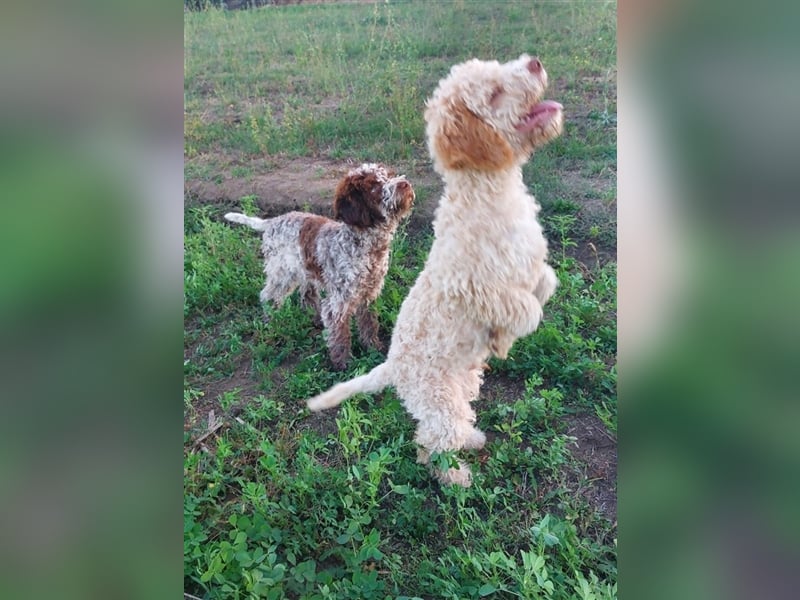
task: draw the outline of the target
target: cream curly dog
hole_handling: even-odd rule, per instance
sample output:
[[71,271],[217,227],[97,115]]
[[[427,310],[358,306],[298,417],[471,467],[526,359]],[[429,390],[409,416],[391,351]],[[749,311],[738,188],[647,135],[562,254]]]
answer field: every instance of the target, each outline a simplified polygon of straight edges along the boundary
[[[435,240],[424,268],[399,311],[387,360],[365,375],[337,385],[307,402],[313,412],[334,406],[356,393],[378,391],[392,384],[417,423],[415,440],[420,446],[418,461],[429,464],[431,452],[483,447],[486,436],[474,426],[476,415],[469,403],[478,397],[485,360],[492,354],[504,358],[516,339],[534,332],[542,317],[542,307],[557,287],[557,277],[546,261],[549,250],[536,216],[540,208],[523,183],[521,168],[535,148],[557,137],[562,132],[563,116],[561,104],[541,99],[547,86],[547,73],[538,59],[526,55],[505,64],[473,60],[454,66],[426,104],[427,142],[435,167],[446,185],[434,221]],[[459,468],[434,471],[442,482],[471,485],[470,467],[459,462]]]
[[265,220],[238,213],[226,213],[225,218],[229,221],[247,225],[263,233],[262,246],[266,282],[260,294],[261,302],[271,301],[279,305],[296,289],[300,288],[303,300],[314,308],[328,333],[327,343],[331,360],[336,368],[343,370],[350,356],[351,344],[350,320],[355,315],[361,343],[380,349],[377,319],[370,307],[382,290],[389,263],[390,245],[399,223],[410,213],[415,196],[413,189],[407,180],[381,165],[366,163],[349,171],[337,186],[333,204],[334,219],[308,213],[296,212]]

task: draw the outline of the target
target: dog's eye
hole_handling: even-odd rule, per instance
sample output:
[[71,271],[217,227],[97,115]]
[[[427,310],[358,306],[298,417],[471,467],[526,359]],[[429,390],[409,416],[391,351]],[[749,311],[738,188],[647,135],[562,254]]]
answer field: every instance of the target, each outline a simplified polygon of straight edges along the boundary
[[497,86],[493,91],[489,99],[489,104],[493,106],[499,101],[501,97],[504,92],[504,90],[501,86]]

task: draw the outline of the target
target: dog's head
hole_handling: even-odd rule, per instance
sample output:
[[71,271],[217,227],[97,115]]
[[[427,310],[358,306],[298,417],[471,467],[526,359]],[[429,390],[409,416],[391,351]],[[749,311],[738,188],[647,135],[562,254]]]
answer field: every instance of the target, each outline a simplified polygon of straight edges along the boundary
[[349,172],[340,182],[336,188],[333,206],[334,218],[350,225],[363,229],[375,227],[382,224],[395,225],[410,212],[415,196],[412,186],[403,176],[398,176],[392,171],[379,164],[366,163]]
[[542,99],[548,84],[547,74],[539,59],[523,54],[519,59],[502,64],[496,61],[471,60],[453,67],[448,76],[440,82],[432,97],[426,103],[425,119],[429,149],[437,171],[457,170],[497,171],[511,167],[527,160],[534,148],[554,139],[561,133],[563,125],[563,107],[557,102]]

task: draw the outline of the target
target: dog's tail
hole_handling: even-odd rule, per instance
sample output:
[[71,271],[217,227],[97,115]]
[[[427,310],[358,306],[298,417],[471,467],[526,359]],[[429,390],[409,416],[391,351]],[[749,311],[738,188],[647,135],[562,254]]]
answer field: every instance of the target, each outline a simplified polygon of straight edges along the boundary
[[244,214],[231,212],[224,215],[224,218],[229,221],[246,225],[258,231],[264,231],[264,226],[267,220],[248,216]]
[[389,368],[385,362],[373,369],[367,374],[336,385],[327,391],[307,401],[308,408],[312,411],[319,411],[337,406],[346,399],[358,393],[364,393],[377,392],[391,384],[388,376]]

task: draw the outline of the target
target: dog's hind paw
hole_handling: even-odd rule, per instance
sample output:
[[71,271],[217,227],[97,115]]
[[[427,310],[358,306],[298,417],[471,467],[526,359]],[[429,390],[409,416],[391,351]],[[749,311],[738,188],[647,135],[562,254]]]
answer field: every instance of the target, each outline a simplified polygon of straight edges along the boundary
[[459,468],[451,468],[446,471],[437,471],[437,477],[441,483],[450,485],[451,484],[459,485],[466,488],[470,487],[472,483],[472,476],[470,468],[465,464],[461,463]]

